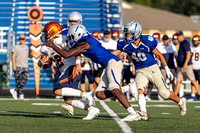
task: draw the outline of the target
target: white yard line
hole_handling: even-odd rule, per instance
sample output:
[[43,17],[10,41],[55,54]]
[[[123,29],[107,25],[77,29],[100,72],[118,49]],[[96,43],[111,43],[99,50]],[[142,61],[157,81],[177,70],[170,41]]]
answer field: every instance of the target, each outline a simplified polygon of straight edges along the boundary
[[115,112],[112,112],[114,111],[110,109],[108,105],[107,107],[107,104],[103,101],[99,101],[101,105],[108,113],[118,124],[122,129],[124,133],[133,133],[130,127],[124,122],[120,121],[120,119]]

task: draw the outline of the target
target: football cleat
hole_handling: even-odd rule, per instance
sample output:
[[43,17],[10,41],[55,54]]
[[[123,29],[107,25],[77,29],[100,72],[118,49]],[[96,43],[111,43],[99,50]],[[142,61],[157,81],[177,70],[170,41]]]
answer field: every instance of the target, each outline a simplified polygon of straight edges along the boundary
[[183,102],[181,106],[180,104],[180,111],[182,116],[184,116],[185,115],[187,110],[186,105],[186,98],[182,98],[182,102]]
[[92,106],[88,108],[88,113],[86,117],[82,119],[85,120],[92,120],[96,115],[97,117],[100,112],[101,111],[97,108]]
[[10,88],[10,93],[11,93],[14,99],[18,99],[16,90],[13,88],[11,90]]
[[129,114],[128,116],[120,120],[121,121],[137,121],[141,120],[141,118],[139,114],[132,114],[134,115]]
[[69,116],[70,115],[74,115],[74,110],[73,106],[66,104],[62,104],[61,107],[61,109],[67,112]]
[[151,101],[151,98],[147,96],[145,96],[146,101]]
[[196,99],[194,98],[196,97],[192,96],[188,98],[187,97],[187,101],[194,101]]
[[19,94],[19,99],[24,100],[24,94]]
[[141,120],[148,120],[148,117],[147,112],[141,111],[142,112],[137,112],[138,116],[139,114],[141,118]]

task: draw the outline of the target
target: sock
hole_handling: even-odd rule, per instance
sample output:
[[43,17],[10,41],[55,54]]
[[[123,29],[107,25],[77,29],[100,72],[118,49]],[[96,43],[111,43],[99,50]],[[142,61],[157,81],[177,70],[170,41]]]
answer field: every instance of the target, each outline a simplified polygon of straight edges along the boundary
[[145,94],[139,94],[139,98],[138,105],[140,109],[140,111],[142,111],[147,112],[146,107],[146,101],[144,95]]
[[87,105],[84,101],[74,98],[72,101],[72,106],[80,109],[84,110],[86,105]]
[[62,88],[62,96],[71,96],[80,97],[80,95],[81,91],[76,89],[65,87],[66,88]]
[[129,90],[129,85],[128,85],[121,87],[122,93],[128,92]]
[[195,94],[191,94],[192,97],[195,97]]
[[152,91],[152,89],[148,89],[147,94],[148,97],[150,98]]
[[128,107],[130,108],[127,108],[128,113],[132,115],[137,113],[135,111],[133,108],[134,107]]
[[178,104],[180,105],[184,104],[183,103],[181,98]]

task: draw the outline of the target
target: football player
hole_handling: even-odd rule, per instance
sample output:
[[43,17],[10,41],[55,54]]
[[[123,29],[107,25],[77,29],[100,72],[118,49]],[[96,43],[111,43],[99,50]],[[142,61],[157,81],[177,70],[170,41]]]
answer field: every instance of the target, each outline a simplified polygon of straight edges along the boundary
[[[67,24],[61,25],[63,30],[62,31],[62,35],[65,36],[67,35],[68,28],[72,25],[75,24],[79,24],[79,23],[81,24],[83,20],[83,18],[81,14],[78,12],[74,11],[70,13],[69,14],[67,18],[66,23]],[[61,106],[61,110],[62,109],[66,111],[71,115],[73,114],[73,106],[71,106],[67,104],[62,104]],[[78,75],[79,73],[82,74],[81,63],[81,57],[80,57],[76,59],[76,67],[77,65],[76,69]],[[55,75],[55,77],[59,77],[60,76],[60,72],[58,71]],[[52,67],[56,70],[58,69],[56,66]]]
[[137,121],[141,119],[140,117],[131,106],[127,99],[126,98],[122,93],[120,90],[120,84],[122,67],[122,63],[120,59],[115,55],[111,53],[100,45],[102,44],[94,38],[87,32],[85,27],[84,26],[80,24],[75,24],[77,25],[72,25],[69,29],[67,34],[69,46],[71,46],[71,48],[67,51],[56,46],[52,40],[49,40],[44,43],[47,46],[52,48],[61,55],[65,58],[67,59],[76,55],[78,55],[81,53],[85,56],[91,59],[93,62],[101,64],[102,67],[105,68],[104,72],[101,77],[101,81],[96,89],[96,97],[102,100],[115,96],[120,102],[127,110],[130,114],[124,119],[121,120],[124,121]]
[[186,113],[186,99],[184,98],[180,99],[175,93],[168,90],[156,61],[153,55],[154,54],[160,60],[166,71],[167,76],[171,79],[173,79],[173,75],[170,71],[164,58],[161,53],[157,50],[156,45],[157,47],[157,41],[152,36],[148,35],[142,35],[142,27],[139,23],[134,21],[129,21],[124,27],[124,38],[119,40],[117,46],[117,50],[113,52],[117,55],[121,53],[123,51],[127,53],[132,59],[134,63],[136,71],[136,76],[135,80],[138,91],[139,96],[138,94],[139,100],[138,102],[140,109],[139,115],[140,114],[142,119],[147,120],[148,120],[148,117],[146,107],[146,103],[145,98],[143,93],[146,86],[148,85],[149,81],[155,85],[156,86],[161,97],[165,99],[169,99],[179,104],[181,113],[181,115],[185,115]]
[[[193,73],[194,71],[195,78],[198,82],[199,84],[200,82],[200,36],[198,35],[194,35],[192,39],[191,51],[192,55]],[[194,86],[192,84],[191,93],[191,97],[190,97],[186,100],[190,101],[194,101],[195,99],[195,95],[196,91]]]
[[[61,73],[56,83],[55,83],[53,91],[55,95],[62,96],[63,96],[66,103],[80,109],[87,110],[88,110],[88,115],[84,118],[82,119],[86,120],[90,120],[92,119],[99,114],[99,109],[95,107],[91,106],[93,105],[93,98],[92,93],[88,92],[83,92],[79,90],[78,89],[78,84],[80,79],[80,75],[77,74],[76,69],[76,60],[74,56],[70,57],[71,58],[66,59],[61,56],[53,49],[49,47],[44,46],[41,48],[41,52],[48,55],[56,65]],[[44,32],[44,40],[49,40],[53,41],[56,46],[62,49],[63,49],[67,50],[68,48],[66,42],[66,37],[62,35],[62,29],[61,25],[55,22],[50,22],[45,25],[43,32]],[[41,67],[47,63],[46,61],[40,58],[38,65]],[[84,98],[88,101],[88,105],[83,101],[79,99],[74,98],[76,97],[80,97]]]

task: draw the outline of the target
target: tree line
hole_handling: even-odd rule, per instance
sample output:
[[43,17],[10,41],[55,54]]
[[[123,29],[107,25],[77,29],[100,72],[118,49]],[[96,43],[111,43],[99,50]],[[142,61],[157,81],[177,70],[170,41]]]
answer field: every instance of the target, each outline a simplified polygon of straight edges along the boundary
[[142,5],[146,6],[160,9],[169,11],[180,14],[187,15],[187,16],[194,15],[200,15],[200,0],[126,0],[124,1],[131,2]]

